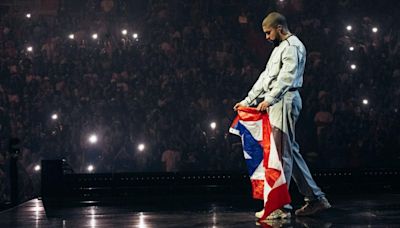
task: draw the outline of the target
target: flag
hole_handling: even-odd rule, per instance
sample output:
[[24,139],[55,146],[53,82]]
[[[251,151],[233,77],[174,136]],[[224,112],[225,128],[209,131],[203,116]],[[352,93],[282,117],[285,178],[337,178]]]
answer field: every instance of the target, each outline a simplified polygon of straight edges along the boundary
[[242,140],[243,151],[247,166],[252,186],[252,192],[253,198],[264,200],[264,214],[260,220],[263,220],[275,210],[283,207],[283,205],[290,203],[291,200],[285,178],[281,160],[282,160],[277,150],[271,130],[268,114],[259,112],[255,108],[245,107],[238,108],[238,115],[234,120],[229,130],[233,134],[240,136]]

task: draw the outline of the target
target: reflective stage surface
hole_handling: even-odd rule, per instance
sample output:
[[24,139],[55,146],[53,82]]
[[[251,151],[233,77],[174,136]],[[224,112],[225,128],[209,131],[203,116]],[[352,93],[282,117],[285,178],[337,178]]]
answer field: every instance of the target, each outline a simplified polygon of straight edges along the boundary
[[[276,227],[394,227],[400,227],[400,194],[367,195],[337,196],[327,195],[332,204],[333,208],[317,216],[311,217],[298,217],[294,216],[289,220],[280,220],[265,224],[257,224],[253,213],[258,209],[259,203],[247,203],[241,199],[232,198],[221,203],[215,202],[202,202],[192,203],[184,199],[172,202],[161,202],[154,204],[127,205],[128,203],[116,205],[79,205],[49,208],[45,209],[40,199],[34,199],[13,208],[0,212],[0,227],[109,227],[136,227],[140,228],[157,227]],[[295,208],[300,208],[301,204],[294,204]]]

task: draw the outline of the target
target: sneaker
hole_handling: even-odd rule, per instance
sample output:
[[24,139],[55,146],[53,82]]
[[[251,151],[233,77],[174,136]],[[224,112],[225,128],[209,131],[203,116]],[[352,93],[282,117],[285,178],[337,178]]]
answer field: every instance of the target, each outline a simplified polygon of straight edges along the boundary
[[298,216],[304,216],[313,215],[321,211],[331,208],[331,206],[327,199],[324,197],[318,200],[307,202],[306,203],[303,207],[295,211],[295,214]]
[[[291,222],[291,220],[289,219],[282,219],[278,220],[276,219],[274,220],[265,220],[258,222],[257,220],[256,224],[255,222],[256,226],[267,227],[275,228],[288,227],[287,224],[288,226]],[[290,225],[289,227],[291,227]],[[268,226],[265,226],[266,225]]]
[[[289,219],[291,216],[290,212],[285,211],[280,209],[276,209],[278,210],[273,211],[270,215],[266,217],[266,220],[286,219]],[[256,212],[255,216],[260,219],[263,215],[264,214],[264,210],[261,211],[257,212]]]
[[259,219],[263,216],[264,212],[264,209],[255,213],[255,217]]

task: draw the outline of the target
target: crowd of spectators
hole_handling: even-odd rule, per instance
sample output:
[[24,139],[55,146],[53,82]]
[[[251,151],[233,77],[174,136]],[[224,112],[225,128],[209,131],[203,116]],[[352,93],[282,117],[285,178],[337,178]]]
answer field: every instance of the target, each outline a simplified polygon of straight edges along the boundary
[[[302,92],[303,110],[297,129],[302,152],[313,168],[348,168],[395,167],[400,158],[400,142],[398,110],[400,90],[400,32],[396,10],[400,7],[398,2],[356,1],[260,1],[208,0],[134,1],[63,1],[55,15],[39,15],[32,11],[30,19],[24,16],[26,12],[10,10],[1,15],[0,30],[0,202],[7,200],[7,181],[8,139],[18,138],[22,141],[19,159],[22,188],[29,192],[37,188],[37,174],[34,169],[41,159],[65,159],[76,172],[87,172],[86,167],[92,163],[95,172],[120,172],[246,170],[239,138],[228,134],[229,125],[234,117],[233,104],[240,101],[263,69],[272,47],[265,42],[260,23],[268,11],[277,10],[287,15],[290,30],[303,41],[308,52]],[[98,143],[89,143],[90,134],[96,134]],[[97,33],[98,39],[92,39],[92,33]],[[128,34],[122,34],[121,29],[126,29]],[[215,128],[210,127],[210,122],[215,122]],[[371,32],[376,25],[378,32]],[[351,31],[345,28],[351,24]]]

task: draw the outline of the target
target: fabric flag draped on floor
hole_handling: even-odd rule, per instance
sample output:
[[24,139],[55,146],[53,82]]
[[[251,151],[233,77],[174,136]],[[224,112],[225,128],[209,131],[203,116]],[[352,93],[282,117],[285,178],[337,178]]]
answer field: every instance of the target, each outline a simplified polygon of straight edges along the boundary
[[242,139],[242,143],[244,155],[248,169],[253,191],[253,198],[264,200],[264,214],[260,220],[263,220],[275,210],[283,207],[283,205],[287,204],[291,201],[286,182],[281,161],[274,140],[271,130],[268,114],[259,112],[255,108],[245,107],[238,108],[238,114],[230,128],[230,133],[240,136]]

